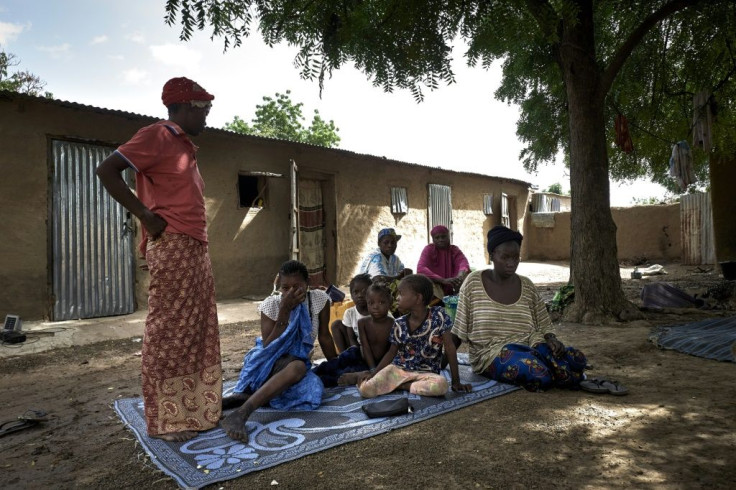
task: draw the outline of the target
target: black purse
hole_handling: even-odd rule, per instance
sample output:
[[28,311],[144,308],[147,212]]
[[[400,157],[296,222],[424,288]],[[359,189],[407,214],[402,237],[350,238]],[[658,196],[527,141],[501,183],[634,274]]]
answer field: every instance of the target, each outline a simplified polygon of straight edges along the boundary
[[362,406],[363,410],[369,418],[376,418],[403,415],[413,412],[407,397],[403,397],[398,399],[369,403]]

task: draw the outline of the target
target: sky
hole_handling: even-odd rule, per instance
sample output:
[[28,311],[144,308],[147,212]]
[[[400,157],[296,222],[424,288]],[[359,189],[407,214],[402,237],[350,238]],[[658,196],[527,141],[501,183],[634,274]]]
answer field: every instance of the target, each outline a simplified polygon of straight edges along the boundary
[[[256,30],[241,46],[224,52],[221,38],[210,39],[210,31],[197,32],[189,42],[179,41],[180,28],[164,24],[165,0],[0,0],[0,47],[21,61],[17,69],[30,71],[44,80],[56,99],[165,118],[167,113],[160,99],[162,85],[171,77],[184,76],[195,80],[216,97],[207,124],[219,128],[237,116],[250,122],[263,98],[290,90],[292,102],[302,102],[306,125],[310,123],[315,108],[325,120],[333,120],[339,130],[341,149],[434,167],[519,179],[545,189],[556,182],[569,192],[569,173],[561,163],[540,167],[535,175],[525,172],[518,155],[524,147],[515,134],[519,108],[496,100],[493,95],[500,82],[500,64],[495,64],[488,70],[466,67],[461,39],[457,41],[453,52],[456,83],[433,91],[425,90],[425,101],[417,104],[409,91],[397,90],[391,94],[373,86],[364,74],[348,65],[334,72],[326,81],[321,97],[317,81],[302,80],[293,62],[297,49],[283,44],[269,49]],[[637,181],[611,184],[611,206],[631,205],[633,198],[662,197],[665,188],[649,182]]]

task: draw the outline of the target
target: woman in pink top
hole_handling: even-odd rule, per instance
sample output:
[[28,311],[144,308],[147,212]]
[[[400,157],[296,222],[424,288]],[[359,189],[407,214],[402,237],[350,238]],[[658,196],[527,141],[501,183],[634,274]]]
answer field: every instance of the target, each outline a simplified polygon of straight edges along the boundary
[[470,271],[468,260],[458,247],[450,244],[449,232],[448,228],[442,225],[437,225],[430,232],[433,242],[425,247],[420,257],[417,268],[417,273],[427,276],[434,282],[436,294],[439,286],[445,295],[457,294],[465,278]]

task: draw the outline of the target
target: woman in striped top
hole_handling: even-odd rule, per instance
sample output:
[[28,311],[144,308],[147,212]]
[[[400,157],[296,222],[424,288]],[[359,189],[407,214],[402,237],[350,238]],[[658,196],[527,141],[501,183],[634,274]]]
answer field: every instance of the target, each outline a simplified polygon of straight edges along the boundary
[[576,388],[584,378],[583,373],[586,366],[586,358],[583,353],[571,347],[567,347],[556,338],[546,307],[531,280],[516,273],[520,258],[521,233],[499,225],[489,231],[487,248],[494,268],[472,272],[460,288],[456,319],[452,331],[459,346],[459,341],[468,342],[471,365],[475,372],[498,381],[519,385],[530,391],[542,391],[554,386]]

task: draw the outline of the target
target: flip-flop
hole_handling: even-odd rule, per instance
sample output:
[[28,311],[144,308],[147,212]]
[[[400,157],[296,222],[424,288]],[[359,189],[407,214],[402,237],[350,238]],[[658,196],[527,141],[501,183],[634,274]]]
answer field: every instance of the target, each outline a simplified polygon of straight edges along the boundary
[[22,430],[32,427],[43,421],[47,420],[47,413],[40,410],[28,410],[16,419],[0,423],[0,437]]
[[582,390],[588,392],[598,394],[602,394],[610,392],[607,387],[602,386],[602,383],[606,380],[602,380],[595,378],[582,380],[579,385]]
[[600,380],[600,386],[606,388],[609,393],[613,395],[620,396],[628,394],[628,389],[621,385],[615,380]]
[[34,426],[38,424],[38,421],[28,421],[19,419],[3,422],[0,426],[0,437],[7,435],[11,433],[26,429]]
[[603,394],[608,393],[613,395],[620,396],[628,394],[628,389],[623,386],[614,380],[594,378],[581,381],[579,386],[584,391],[599,394]]

